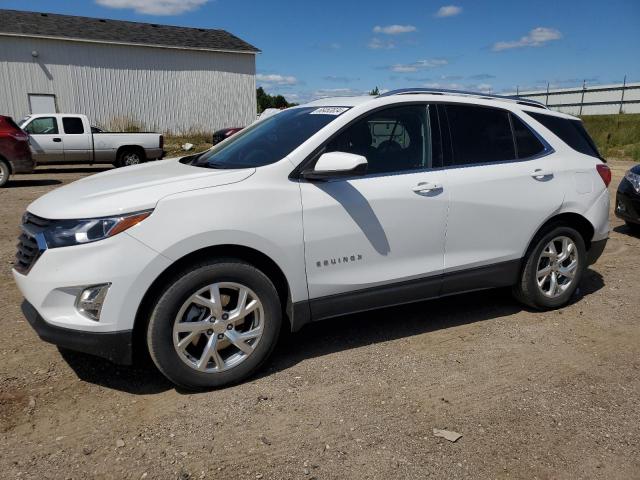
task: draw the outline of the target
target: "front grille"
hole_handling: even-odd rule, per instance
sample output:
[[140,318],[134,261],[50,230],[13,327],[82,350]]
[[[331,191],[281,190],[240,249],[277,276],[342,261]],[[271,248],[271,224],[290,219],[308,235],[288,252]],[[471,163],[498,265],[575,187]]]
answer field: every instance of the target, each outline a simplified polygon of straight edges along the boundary
[[213,145],[215,145],[219,143],[225,139],[224,135],[219,134],[217,135],[213,135],[212,142]]
[[44,230],[50,225],[51,221],[36,216],[28,212],[23,216],[22,231],[18,239],[17,250],[14,267],[18,272],[26,275],[33,266],[44,250],[44,245],[39,245],[36,236],[41,235]]

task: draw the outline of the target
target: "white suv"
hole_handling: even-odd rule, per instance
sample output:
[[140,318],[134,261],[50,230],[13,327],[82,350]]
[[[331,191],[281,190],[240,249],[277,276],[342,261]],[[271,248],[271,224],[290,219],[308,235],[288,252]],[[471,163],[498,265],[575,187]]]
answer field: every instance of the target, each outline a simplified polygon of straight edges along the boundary
[[602,254],[608,235],[610,173],[578,118],[550,111],[531,101],[450,91],[399,90],[374,97],[324,99],[289,109],[256,123],[204,153],[188,157],[121,169],[94,175],[58,189],[33,202],[24,217],[13,277],[26,298],[22,311],[43,340],[129,364],[135,351],[148,349],[156,365],[173,382],[187,388],[219,387],[247,378],[270,356],[283,324],[295,332],[306,323],[350,313],[487,288],[511,286],[517,298],[534,309],[552,309],[568,303],[586,268]]

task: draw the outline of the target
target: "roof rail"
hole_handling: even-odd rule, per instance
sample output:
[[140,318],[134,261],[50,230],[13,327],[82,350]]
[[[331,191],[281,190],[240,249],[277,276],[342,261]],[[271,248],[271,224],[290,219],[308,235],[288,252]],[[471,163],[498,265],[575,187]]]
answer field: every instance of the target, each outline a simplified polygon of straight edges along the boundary
[[520,104],[540,108],[549,109],[544,103],[516,96],[507,96],[470,91],[447,89],[423,88],[404,88],[402,89],[393,90],[379,95],[378,97],[385,97],[397,95],[422,94],[446,95],[466,96],[483,99],[508,101]]

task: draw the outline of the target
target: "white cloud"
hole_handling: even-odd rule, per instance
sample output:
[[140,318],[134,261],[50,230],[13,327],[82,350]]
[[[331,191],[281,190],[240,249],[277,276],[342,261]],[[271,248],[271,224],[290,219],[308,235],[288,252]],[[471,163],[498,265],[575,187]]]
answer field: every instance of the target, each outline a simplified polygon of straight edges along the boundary
[[105,7],[120,9],[131,9],[139,13],[153,15],[176,15],[195,10],[205,4],[209,0],[95,0],[96,3]]
[[368,91],[359,90],[355,89],[347,88],[326,88],[322,89],[319,89],[313,92],[312,97],[316,98],[329,97],[352,96],[357,96],[364,95],[368,94]]
[[436,89],[461,90],[474,92],[485,93],[492,93],[493,89],[492,85],[486,83],[476,84],[468,84],[464,85],[459,83],[450,83],[431,82],[423,84],[424,87]]
[[412,25],[401,25],[393,24],[395,25],[381,26],[375,26],[373,29],[373,33],[391,35],[395,35],[404,33],[408,33],[417,31],[416,27]]
[[298,83],[298,79],[294,76],[290,76],[277,74],[256,74],[256,79],[258,83],[265,84],[288,85],[294,85]]
[[388,67],[391,71],[398,73],[410,73],[432,68],[435,68],[447,65],[449,62],[445,59],[433,59],[429,60],[420,60],[416,62],[408,64],[395,64]]
[[458,6],[452,5],[444,6],[439,8],[435,15],[436,17],[440,18],[456,16],[462,13],[463,8]]
[[528,47],[538,47],[543,46],[548,42],[562,38],[562,33],[557,29],[542,27],[537,27],[532,30],[526,35],[515,41],[508,41],[496,42],[493,46],[493,51],[501,51],[509,49]]
[[376,50],[381,49],[392,49],[396,47],[396,43],[391,40],[383,40],[379,38],[375,37],[370,40],[368,44],[368,48]]

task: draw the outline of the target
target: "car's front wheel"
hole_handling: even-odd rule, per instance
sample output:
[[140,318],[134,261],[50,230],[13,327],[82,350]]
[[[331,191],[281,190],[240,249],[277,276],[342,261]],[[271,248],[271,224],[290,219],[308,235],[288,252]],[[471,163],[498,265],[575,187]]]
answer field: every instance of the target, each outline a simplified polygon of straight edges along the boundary
[[513,289],[515,297],[523,303],[536,309],[544,310],[558,308],[567,304],[576,289],[587,266],[587,256],[584,240],[579,232],[569,226],[556,226],[547,230],[535,239],[525,259],[525,263],[518,283]]
[[151,316],[147,333],[147,342],[152,359],[163,374],[177,385],[191,389],[216,388],[240,382],[255,372],[270,355],[277,341],[282,321],[282,312],[279,297],[273,283],[262,272],[251,265],[239,260],[225,259],[201,263],[190,268],[165,290],[156,304]]

